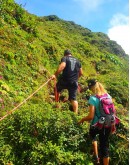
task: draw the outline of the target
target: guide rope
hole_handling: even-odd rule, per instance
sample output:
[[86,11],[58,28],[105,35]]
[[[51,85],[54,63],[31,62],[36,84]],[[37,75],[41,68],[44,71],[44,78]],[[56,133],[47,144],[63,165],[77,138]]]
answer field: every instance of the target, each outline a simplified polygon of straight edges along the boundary
[[0,122],[1,121],[7,117],[7,116],[11,114],[23,104],[35,94],[42,88],[51,80],[53,79],[51,78],[49,79],[43,84],[35,91],[25,99],[19,104],[11,110],[8,112],[7,113],[7,114],[0,118]]

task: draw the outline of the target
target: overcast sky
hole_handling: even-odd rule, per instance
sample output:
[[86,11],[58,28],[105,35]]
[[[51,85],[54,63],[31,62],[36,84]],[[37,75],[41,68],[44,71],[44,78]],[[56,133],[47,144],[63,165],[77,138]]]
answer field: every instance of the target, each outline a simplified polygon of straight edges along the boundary
[[29,12],[38,16],[56,15],[60,18],[68,21],[72,21],[84,27],[89,29],[93,32],[102,32],[108,35],[110,39],[115,41],[120,45],[122,46],[126,53],[130,55],[130,37],[129,16],[129,0],[16,0],[14,1],[20,4]]

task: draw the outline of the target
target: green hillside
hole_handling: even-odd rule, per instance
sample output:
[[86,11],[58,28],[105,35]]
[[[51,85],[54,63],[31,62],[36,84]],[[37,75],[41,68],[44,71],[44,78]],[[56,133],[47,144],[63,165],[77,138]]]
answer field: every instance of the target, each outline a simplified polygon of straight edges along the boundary
[[[44,83],[45,83],[56,70],[65,49],[70,49],[73,55],[81,61],[84,75],[79,82],[82,87],[86,87],[88,78],[95,78],[102,82],[114,100],[118,115],[121,119],[121,123],[116,136],[112,136],[111,141],[111,163],[126,165],[128,161],[128,83],[129,61],[128,56],[121,47],[114,41],[110,40],[106,34],[100,32],[96,33],[73,22],[63,20],[54,15],[43,17],[38,17],[27,12],[20,6],[13,2],[15,0],[2,0],[0,3],[0,95],[0,117],[1,117],[8,113],[42,85]],[[87,102],[85,98],[86,92],[78,94],[79,110],[79,115],[77,116],[69,110],[69,102],[56,104],[51,96],[55,93],[53,93],[54,82],[51,81],[40,90],[30,99],[13,113],[0,122],[0,164],[23,165],[47,165],[87,165],[92,164],[91,154],[91,142],[89,139],[88,131],[89,125],[88,123],[78,127],[77,123],[79,119],[87,114]],[[66,90],[62,95],[66,96]],[[55,108],[60,105],[59,109]]]

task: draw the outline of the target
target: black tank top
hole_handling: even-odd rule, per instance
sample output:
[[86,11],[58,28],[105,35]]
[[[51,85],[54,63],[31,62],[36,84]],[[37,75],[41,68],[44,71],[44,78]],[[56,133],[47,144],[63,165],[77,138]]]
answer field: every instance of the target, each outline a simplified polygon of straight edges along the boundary
[[61,62],[65,62],[66,63],[66,67],[64,69],[62,74],[62,78],[66,81],[71,82],[78,81],[78,76],[80,68],[81,68],[81,64],[80,64],[79,60],[72,56],[66,56],[62,58],[61,61]]

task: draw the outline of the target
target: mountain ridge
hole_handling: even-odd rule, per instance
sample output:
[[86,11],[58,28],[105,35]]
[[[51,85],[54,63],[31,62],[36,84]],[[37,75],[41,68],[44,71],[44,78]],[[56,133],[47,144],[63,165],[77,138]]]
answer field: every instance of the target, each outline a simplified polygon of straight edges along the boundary
[[114,46],[113,51],[110,53],[114,53],[118,55],[123,55],[123,56],[127,55],[123,49],[116,41],[112,40],[110,40],[110,39],[107,34],[106,34],[102,32],[93,32],[89,29],[81,26],[82,25],[79,25],[72,21],[68,21],[61,19],[55,15],[51,15],[42,17],[40,18],[43,19],[41,18],[45,19],[47,21],[62,21],[67,23],[69,27],[70,26],[73,25],[73,31],[75,27],[77,30],[81,30],[78,32],[81,33],[82,36],[87,36],[87,35],[92,37],[95,33],[98,37],[98,39],[96,40],[93,39],[91,42],[92,44],[96,44],[97,40],[99,41],[100,38],[103,38],[105,40],[104,43],[101,44],[107,45],[107,43],[110,47],[113,46]]

